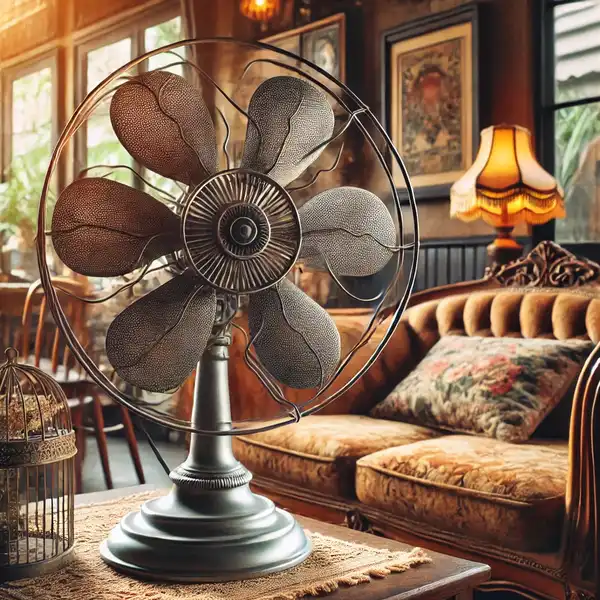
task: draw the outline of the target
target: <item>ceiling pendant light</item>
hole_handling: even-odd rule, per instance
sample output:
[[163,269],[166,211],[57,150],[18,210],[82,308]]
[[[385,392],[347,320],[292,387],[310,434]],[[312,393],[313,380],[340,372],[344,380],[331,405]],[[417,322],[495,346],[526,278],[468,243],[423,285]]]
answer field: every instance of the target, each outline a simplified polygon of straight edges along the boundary
[[241,14],[250,19],[256,21],[260,21],[262,30],[266,30],[269,21],[270,21],[279,13],[280,7],[280,0],[241,0],[240,9]]

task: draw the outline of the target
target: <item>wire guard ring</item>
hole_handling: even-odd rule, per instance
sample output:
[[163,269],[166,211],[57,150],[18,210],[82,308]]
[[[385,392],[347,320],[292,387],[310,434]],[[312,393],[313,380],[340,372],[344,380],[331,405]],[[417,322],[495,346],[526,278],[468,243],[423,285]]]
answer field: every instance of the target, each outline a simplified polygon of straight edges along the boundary
[[299,216],[293,201],[287,191],[271,178],[257,172],[241,169],[234,169],[216,174],[203,182],[188,197],[182,218],[182,235],[187,261],[200,277],[213,287],[221,291],[236,294],[245,294],[257,292],[271,286],[286,275],[298,258],[302,239]]

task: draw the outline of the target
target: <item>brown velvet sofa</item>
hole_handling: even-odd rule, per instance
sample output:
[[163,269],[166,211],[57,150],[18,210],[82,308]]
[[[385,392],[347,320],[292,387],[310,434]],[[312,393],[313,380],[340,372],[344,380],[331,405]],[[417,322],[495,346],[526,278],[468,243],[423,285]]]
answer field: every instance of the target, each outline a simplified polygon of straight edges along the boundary
[[[573,398],[569,429],[569,404],[562,403],[551,415],[553,440],[537,435],[524,444],[512,444],[489,438],[446,433],[406,423],[376,419],[366,416],[370,408],[389,393],[395,384],[415,366],[439,338],[444,335],[536,337],[600,341],[600,266],[577,258],[552,243],[543,243],[524,259],[489,274],[482,280],[417,293],[385,350],[365,376],[323,414],[307,417],[297,424],[234,440],[236,455],[254,474],[254,487],[291,511],[452,554],[485,562],[492,566],[492,580],[482,589],[515,591],[531,598],[588,598],[596,594],[597,543],[596,532],[598,451],[591,432],[599,427],[595,397],[600,379],[600,344],[592,353],[582,371]],[[242,418],[263,416],[272,403],[253,374],[240,361],[244,340],[234,334],[230,380],[235,416]],[[367,316],[358,312],[332,312],[346,344],[354,343]]]

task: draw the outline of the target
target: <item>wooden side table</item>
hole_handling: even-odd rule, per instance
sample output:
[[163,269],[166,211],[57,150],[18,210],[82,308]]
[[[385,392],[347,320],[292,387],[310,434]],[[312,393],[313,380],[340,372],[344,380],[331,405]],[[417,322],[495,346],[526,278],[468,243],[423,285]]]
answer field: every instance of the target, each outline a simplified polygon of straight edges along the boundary
[[[341,587],[336,591],[323,597],[329,600],[443,600],[455,599],[466,600],[471,599],[473,589],[489,579],[491,570],[487,565],[428,551],[433,563],[418,566],[401,573],[392,574],[382,579],[374,579],[370,582],[352,587]],[[308,530],[325,535],[378,548],[385,548],[392,551],[408,551],[413,548],[409,545],[300,516],[296,516],[297,520]],[[132,494],[157,489],[155,485],[144,485],[79,495],[75,497],[75,506],[106,501]]]

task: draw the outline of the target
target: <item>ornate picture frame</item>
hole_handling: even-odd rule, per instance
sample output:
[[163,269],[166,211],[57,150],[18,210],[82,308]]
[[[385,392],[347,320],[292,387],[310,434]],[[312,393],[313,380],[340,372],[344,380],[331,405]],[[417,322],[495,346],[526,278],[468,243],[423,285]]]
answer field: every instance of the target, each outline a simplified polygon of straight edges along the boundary
[[[478,10],[476,5],[469,5],[414,21],[384,32],[382,42],[383,121],[389,134],[405,163],[418,200],[447,198],[451,186],[471,165],[476,154],[479,135],[478,64]],[[401,173],[397,167],[393,174],[399,192],[406,189]]]
[[265,38],[261,41],[301,56],[303,58],[312,62],[343,82],[346,83],[346,16],[343,12],[288,31]]

